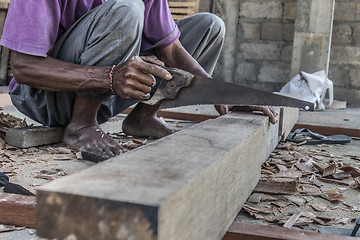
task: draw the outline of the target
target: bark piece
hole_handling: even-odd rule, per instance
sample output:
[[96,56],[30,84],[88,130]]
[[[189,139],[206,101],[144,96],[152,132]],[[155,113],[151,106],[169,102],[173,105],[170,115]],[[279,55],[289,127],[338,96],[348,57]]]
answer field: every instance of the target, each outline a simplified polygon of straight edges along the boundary
[[292,228],[298,219],[299,219],[302,214],[302,212],[297,212],[295,213],[287,220],[283,226],[285,228]]
[[298,182],[294,180],[290,182],[280,182],[269,180],[261,180],[257,185],[254,190],[254,192],[266,193],[275,194],[295,194],[299,191],[297,189],[298,185]]
[[307,184],[301,184],[298,189],[299,189],[299,193],[312,196],[318,196],[322,194],[320,189],[317,187],[313,185]]

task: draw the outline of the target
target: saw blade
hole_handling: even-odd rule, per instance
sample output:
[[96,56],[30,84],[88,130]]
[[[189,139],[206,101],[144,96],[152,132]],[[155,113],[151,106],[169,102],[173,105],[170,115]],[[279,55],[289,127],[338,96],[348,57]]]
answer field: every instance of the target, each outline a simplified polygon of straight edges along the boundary
[[244,105],[255,105],[274,106],[293,107],[313,111],[314,109],[314,104],[309,102],[273,93],[263,91],[222,81],[200,76],[195,76],[192,80],[190,85],[181,89],[174,100],[170,99],[163,99],[160,104],[160,109],[171,108],[192,105],[204,105],[209,104],[214,105],[218,104],[231,105],[235,105],[239,106]]

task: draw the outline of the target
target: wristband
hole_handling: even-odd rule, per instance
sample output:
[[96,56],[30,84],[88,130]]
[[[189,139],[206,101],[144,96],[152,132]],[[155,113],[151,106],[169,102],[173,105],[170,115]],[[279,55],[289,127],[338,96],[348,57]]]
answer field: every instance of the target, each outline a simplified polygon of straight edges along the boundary
[[113,94],[116,95],[115,91],[113,87],[113,80],[114,70],[116,66],[117,65],[113,65],[110,71],[109,75],[110,85],[110,89]]

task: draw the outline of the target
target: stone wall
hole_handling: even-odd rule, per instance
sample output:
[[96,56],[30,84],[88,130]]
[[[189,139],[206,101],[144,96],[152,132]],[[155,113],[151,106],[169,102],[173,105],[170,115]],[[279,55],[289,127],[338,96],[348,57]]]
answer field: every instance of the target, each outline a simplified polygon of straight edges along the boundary
[[[296,13],[296,0],[213,0],[213,12],[225,20],[227,28],[227,34],[224,49],[221,56],[214,76],[226,81],[249,86],[268,91],[278,91],[291,78],[290,74]],[[335,98],[339,100],[346,100],[351,106],[360,106],[360,0],[336,0],[332,43],[329,73],[329,78],[335,82]]]

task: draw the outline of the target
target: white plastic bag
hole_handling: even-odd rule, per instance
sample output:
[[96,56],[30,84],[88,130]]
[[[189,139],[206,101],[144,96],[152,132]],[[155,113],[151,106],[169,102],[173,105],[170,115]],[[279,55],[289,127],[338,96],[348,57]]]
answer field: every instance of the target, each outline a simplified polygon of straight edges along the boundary
[[302,71],[289,81],[280,91],[280,93],[284,93],[293,94],[299,95],[301,100],[308,101],[314,103],[316,109],[326,109],[323,103],[327,91],[329,91],[329,106],[332,104],[334,95],[333,90],[333,81],[329,80],[324,70],[310,74]]

